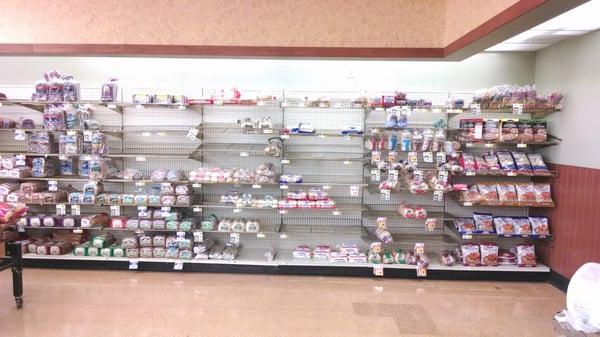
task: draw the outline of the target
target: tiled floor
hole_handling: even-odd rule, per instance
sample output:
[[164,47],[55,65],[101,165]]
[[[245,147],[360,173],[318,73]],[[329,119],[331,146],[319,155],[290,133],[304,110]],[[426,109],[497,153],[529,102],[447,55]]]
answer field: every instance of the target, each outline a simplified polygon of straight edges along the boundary
[[17,311],[12,296],[9,270],[0,273],[0,336],[178,336],[278,336],[338,336],[342,337],[369,336],[554,336],[551,319],[553,314],[565,306],[565,295],[546,283],[521,283],[412,280],[357,278],[183,273],[168,273],[26,269],[24,273],[25,283],[25,307]]

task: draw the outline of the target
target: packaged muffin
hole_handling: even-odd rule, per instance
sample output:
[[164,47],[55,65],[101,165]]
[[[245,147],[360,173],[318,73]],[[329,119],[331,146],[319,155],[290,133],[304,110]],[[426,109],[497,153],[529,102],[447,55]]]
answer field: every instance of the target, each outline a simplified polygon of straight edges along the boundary
[[494,232],[494,227],[493,216],[492,214],[480,213],[474,213],[473,216],[477,229],[482,231],[485,232]]
[[461,251],[463,258],[463,266],[479,266],[481,262],[481,256],[479,250],[479,246],[471,243],[467,243],[461,246]]
[[481,199],[481,200],[488,201],[498,201],[499,198],[497,189],[496,184],[492,183],[479,183],[477,185]]
[[534,234],[539,235],[549,235],[549,229],[548,218],[546,217],[529,217],[529,222],[531,223],[532,229]]
[[515,233],[521,235],[530,235],[532,232],[531,225],[528,218],[526,217],[514,217],[513,219],[514,221]]
[[525,202],[535,202],[536,200],[535,189],[533,183],[517,183],[516,186],[517,197],[518,201]]
[[517,201],[517,193],[513,184],[504,183],[500,183],[496,185],[497,187],[498,194],[500,202],[501,201]]
[[541,203],[551,203],[552,201],[551,193],[551,189],[549,184],[534,184],[534,186],[536,202]]
[[535,249],[533,245],[529,244],[522,244],[516,246],[517,256],[517,264],[521,267],[536,267],[536,260]]
[[462,217],[460,218],[456,218],[455,221],[455,226],[457,230],[461,233],[472,233],[476,231],[477,229],[474,219],[470,218]]
[[498,249],[499,249],[497,245],[493,243],[482,243],[481,245],[480,243],[481,259],[481,264],[487,266],[497,266],[498,264]]
[[494,225],[497,233],[503,235],[515,234],[514,221],[511,217],[494,217]]

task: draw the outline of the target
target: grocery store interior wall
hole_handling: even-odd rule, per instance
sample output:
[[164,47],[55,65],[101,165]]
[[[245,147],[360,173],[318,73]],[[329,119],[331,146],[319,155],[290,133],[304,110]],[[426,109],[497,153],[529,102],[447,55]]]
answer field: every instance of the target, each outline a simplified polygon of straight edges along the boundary
[[556,239],[551,246],[541,250],[545,263],[555,271],[569,278],[583,264],[591,261],[600,262],[600,228],[598,224],[600,217],[600,202],[597,197],[598,189],[600,185],[600,149],[598,145],[598,132],[600,128],[600,116],[596,108],[600,105],[600,69],[597,64],[600,53],[600,30],[574,39],[570,39],[537,52],[535,67],[535,83],[539,91],[558,89],[566,93],[562,112],[548,116],[551,132],[562,138],[561,144],[546,149],[544,154],[555,166],[558,176],[553,182],[553,192],[558,206],[548,212]]
[[73,75],[86,87],[98,87],[110,76],[118,77],[122,87],[137,88],[161,88],[172,92],[178,90],[191,95],[199,88],[217,88],[311,90],[338,91],[380,90],[441,91],[469,91],[502,83],[526,84],[533,82],[534,56],[529,53],[482,53],[460,62],[416,61],[374,61],[326,60],[219,59],[96,57],[0,57],[0,85],[24,85],[31,91],[36,80],[40,79],[44,72],[54,70]]

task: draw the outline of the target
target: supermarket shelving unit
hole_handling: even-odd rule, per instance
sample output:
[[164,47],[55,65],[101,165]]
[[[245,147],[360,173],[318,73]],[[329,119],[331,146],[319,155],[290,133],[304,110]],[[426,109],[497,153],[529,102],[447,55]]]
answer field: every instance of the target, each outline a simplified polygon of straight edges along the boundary
[[[443,266],[438,262],[437,252],[458,246],[461,241],[496,240],[502,249],[524,240],[549,240],[553,237],[479,236],[466,236],[456,232],[451,223],[455,217],[471,215],[474,210],[509,215],[528,215],[530,210],[526,204],[521,207],[463,206],[450,192],[435,200],[431,191],[422,195],[411,194],[407,188],[396,188],[385,201],[377,189],[378,182],[371,180],[370,151],[363,146],[372,130],[382,130],[386,111],[354,105],[348,98],[333,99],[328,103],[314,105],[305,99],[306,92],[277,92],[278,100],[250,106],[230,104],[200,105],[160,105],[123,103],[103,103],[89,99],[80,103],[95,106],[94,118],[102,125],[100,130],[108,134],[111,152],[106,157],[113,158],[119,168],[135,168],[143,171],[146,177],[158,168],[179,168],[189,171],[198,167],[254,168],[263,163],[272,163],[278,175],[286,173],[303,175],[304,183],[291,184],[270,183],[256,184],[172,182],[194,184],[192,206],[172,206],[200,220],[212,214],[222,217],[257,219],[261,221],[260,233],[240,233],[236,235],[242,247],[238,258],[232,261],[204,260],[135,259],[139,270],[157,270],[210,271],[354,275],[373,275],[374,264],[334,264],[326,261],[292,259],[291,251],[298,245],[338,244],[344,242],[356,242],[365,250],[373,240],[377,217],[386,217],[395,242],[384,247],[410,249],[418,242],[424,244],[431,261],[427,278],[545,280],[550,270],[541,264],[534,268],[521,268],[514,266],[483,267]],[[258,195],[271,195],[279,199],[289,190],[321,187],[336,201],[337,209],[293,209],[236,207],[219,203],[219,195],[231,190]],[[468,109],[447,109],[443,106],[448,98],[461,97],[468,103],[472,93],[409,93],[409,97],[426,97],[433,100],[434,107],[409,109],[408,128],[432,128],[432,123],[442,120],[448,133],[456,129],[460,118],[476,116]],[[128,269],[131,259],[110,257],[44,256],[24,254],[24,266],[108,269]],[[16,119],[25,116],[40,124],[44,103],[13,99],[0,106],[0,116]],[[437,222],[434,227],[426,227],[423,221],[401,218],[396,211],[400,200],[422,205]],[[14,129],[0,129],[0,155],[46,156],[26,152],[25,142],[13,141]],[[101,180],[106,190],[123,193],[159,184],[150,180],[128,180],[110,178]],[[463,150],[484,151],[502,148],[517,148],[524,150],[555,144],[559,139],[550,138],[548,142],[533,144],[464,143]],[[82,215],[111,209],[129,217],[136,214],[137,205],[83,205],[75,206]],[[238,119],[271,117],[272,127],[258,132],[245,132],[238,124]],[[71,185],[78,189],[89,179],[75,176],[16,179],[20,181],[52,181],[59,186]],[[386,276],[416,277],[414,265],[382,265]],[[505,180],[527,181],[533,177],[453,176],[453,180],[469,184],[482,180]],[[271,137],[281,137],[284,151],[279,158],[266,155],[263,148]],[[309,122],[317,131],[313,134],[287,134],[283,128]],[[481,116],[485,118],[513,117],[511,109],[481,109]],[[109,231],[118,237],[126,233],[161,232],[157,230],[76,229],[71,230],[96,232]],[[230,241],[231,233],[210,231],[202,235],[223,242]],[[57,204],[31,205],[33,212],[52,214]],[[362,127],[365,135],[341,135],[340,130],[350,126]],[[552,110],[525,111],[525,117],[543,117]],[[274,261],[267,261],[263,256],[265,249],[273,247],[277,252]],[[419,152],[420,170],[437,170],[434,164],[423,163]],[[83,90],[84,98],[93,98],[100,90]],[[23,227],[21,231],[49,231],[58,229]],[[334,93],[339,97],[350,97],[351,93]],[[58,203],[66,210],[73,205]],[[194,230],[184,233],[192,237]],[[399,153],[405,160],[407,153]]]

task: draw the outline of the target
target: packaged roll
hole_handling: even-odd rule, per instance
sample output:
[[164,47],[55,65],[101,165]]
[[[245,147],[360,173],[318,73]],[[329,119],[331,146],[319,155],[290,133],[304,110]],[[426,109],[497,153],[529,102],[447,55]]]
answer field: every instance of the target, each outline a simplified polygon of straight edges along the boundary
[[160,200],[160,204],[164,206],[171,206],[175,205],[176,201],[177,200],[175,195],[161,195]]
[[143,179],[144,175],[143,174],[140,170],[134,169],[125,169],[118,175],[121,179],[126,180],[139,180]]
[[171,259],[175,259],[178,258],[179,252],[177,248],[167,248],[165,254],[165,258]]
[[151,237],[147,235],[143,235],[139,237],[139,246],[142,247],[152,247],[153,241],[152,237]]
[[230,232],[232,228],[232,223],[230,219],[223,219],[219,221],[217,230],[223,232]]
[[134,197],[134,204],[139,206],[143,206],[148,205],[148,195],[144,194],[135,194]]
[[155,247],[165,247],[166,239],[167,238],[163,235],[157,235],[152,238],[152,246]]
[[159,230],[165,229],[166,227],[166,221],[162,219],[154,219],[156,220],[152,220],[152,229]]
[[180,250],[178,254],[178,259],[185,260],[189,260],[192,258],[192,254],[191,250],[185,249],[181,250]]
[[231,224],[231,231],[236,232],[243,232],[245,229],[245,224],[246,226],[245,220],[237,218],[239,219],[235,219]]
[[479,247],[480,246],[468,243],[463,245],[462,244],[461,248],[463,259],[463,265],[468,266],[476,266],[480,265],[481,261],[481,256],[479,251]]
[[92,257],[100,256],[100,254],[101,248],[95,247],[93,246],[89,246],[87,252],[89,257],[90,256],[94,256]]
[[119,247],[113,247],[112,249],[112,253],[114,257],[123,257],[125,256],[125,252],[123,248]]
[[195,244],[193,248],[193,252],[196,254],[208,252],[214,245],[214,240],[210,239],[206,239],[202,242],[198,243]]
[[97,235],[92,237],[90,241],[92,246],[98,248],[103,248],[111,244],[114,240],[112,236],[108,234],[103,234],[101,235]]
[[45,216],[42,221],[42,225],[45,227],[54,227],[59,225],[57,218],[56,218],[53,216]]
[[112,247],[105,247],[107,248],[102,248],[100,251],[100,256],[104,257],[108,257],[112,256]]
[[160,194],[175,194],[175,190],[174,186],[170,183],[162,183],[160,186]]
[[515,224],[513,218],[509,217],[494,217],[493,222],[494,220],[494,225],[497,233],[501,235],[505,235],[514,234],[515,232]]
[[258,221],[256,220],[248,220],[246,224],[246,226],[245,231],[255,233],[260,231],[260,225]]
[[73,217],[74,216],[64,216],[60,221],[63,227],[71,228],[74,227],[78,226],[78,219]]
[[201,230],[204,231],[213,231],[217,228],[219,221],[218,217],[216,215],[212,214],[206,219],[202,220],[201,225]]
[[148,198],[148,205],[152,205],[159,206],[161,205],[161,196],[156,194],[157,195],[149,195]]
[[108,214],[104,213],[100,213],[95,215],[85,216],[81,218],[81,227],[85,228],[96,227],[103,227],[107,226],[110,220],[110,218]]
[[347,255],[351,255],[360,253],[359,252],[359,248],[357,244],[355,243],[342,243],[337,246],[337,247],[340,253]]
[[142,229],[149,230],[147,229],[152,229],[152,220],[146,219],[144,219],[139,221],[139,228]]
[[20,191],[23,193],[27,194],[37,192],[43,191],[45,187],[44,182],[40,181],[30,181],[32,182],[27,182],[21,183],[20,187]]
[[192,248],[192,240],[188,238],[178,238],[177,241],[177,245],[179,249],[184,249],[191,250]]
[[122,229],[126,228],[127,220],[128,219],[124,216],[120,216],[118,217],[114,217],[112,218],[110,223],[110,227],[114,229]]
[[167,174],[167,170],[161,169],[153,171],[151,178],[154,181],[158,182],[165,181],[166,179]]
[[371,263],[375,264],[379,264],[382,262],[382,258],[380,254],[372,250],[370,250],[368,254],[368,262]]
[[177,238],[174,236],[167,236],[165,242],[165,246],[168,248],[178,248]]
[[177,228],[181,231],[189,231],[195,228],[196,220],[193,218],[184,218],[179,224],[179,228]]
[[531,224],[533,231],[534,234],[539,235],[549,235],[549,229],[548,218],[546,217],[528,217],[529,221]]
[[415,217],[418,219],[423,220],[427,218],[427,213],[426,209],[420,206],[416,206],[414,207]]
[[169,230],[178,230],[179,228],[179,222],[174,220],[171,220],[166,222],[166,229]]
[[139,249],[139,254],[140,258],[152,258],[153,256],[153,248],[151,247],[143,247]]
[[125,251],[125,256],[128,258],[138,258],[139,256],[139,249],[137,248],[126,248]]
[[128,219],[126,223],[126,228],[129,229],[138,229],[139,227],[139,220],[137,219]]
[[121,246],[124,248],[137,248],[138,246],[138,241],[136,237],[130,236],[132,237],[124,237],[121,241]]
[[86,256],[87,254],[87,250],[89,246],[89,243],[84,243],[84,244],[77,246],[73,251],[74,255],[77,256]]
[[528,218],[526,217],[513,217],[515,232],[516,234],[523,235],[528,235],[532,233],[532,230],[531,225]]
[[99,155],[108,154],[109,152],[108,143],[108,139],[106,135],[102,133],[98,132],[93,132],[92,136],[91,145],[91,153],[94,154]]
[[42,218],[43,220],[44,215],[31,215],[33,216],[29,216],[28,219],[29,226],[34,227],[41,227],[43,222]]
[[135,205],[135,198],[133,194],[121,194],[120,197],[120,204],[123,205],[128,206]]
[[480,243],[481,259],[481,264],[487,266],[497,266],[498,264],[498,249],[499,251],[498,245],[497,245],[493,243],[482,243],[481,245]]
[[64,133],[59,135],[59,153],[64,154],[70,154],[68,155],[78,154],[82,153],[82,140],[80,134],[76,132],[68,131],[70,132]]
[[152,256],[155,258],[163,258],[165,257],[166,249],[163,247],[154,247],[152,250]]
[[393,253],[391,252],[387,251],[382,254],[382,263],[387,264],[392,264],[396,262],[394,262]]
[[517,264],[521,267],[536,267],[536,262],[535,247],[530,244],[521,244],[516,246],[517,256]]

